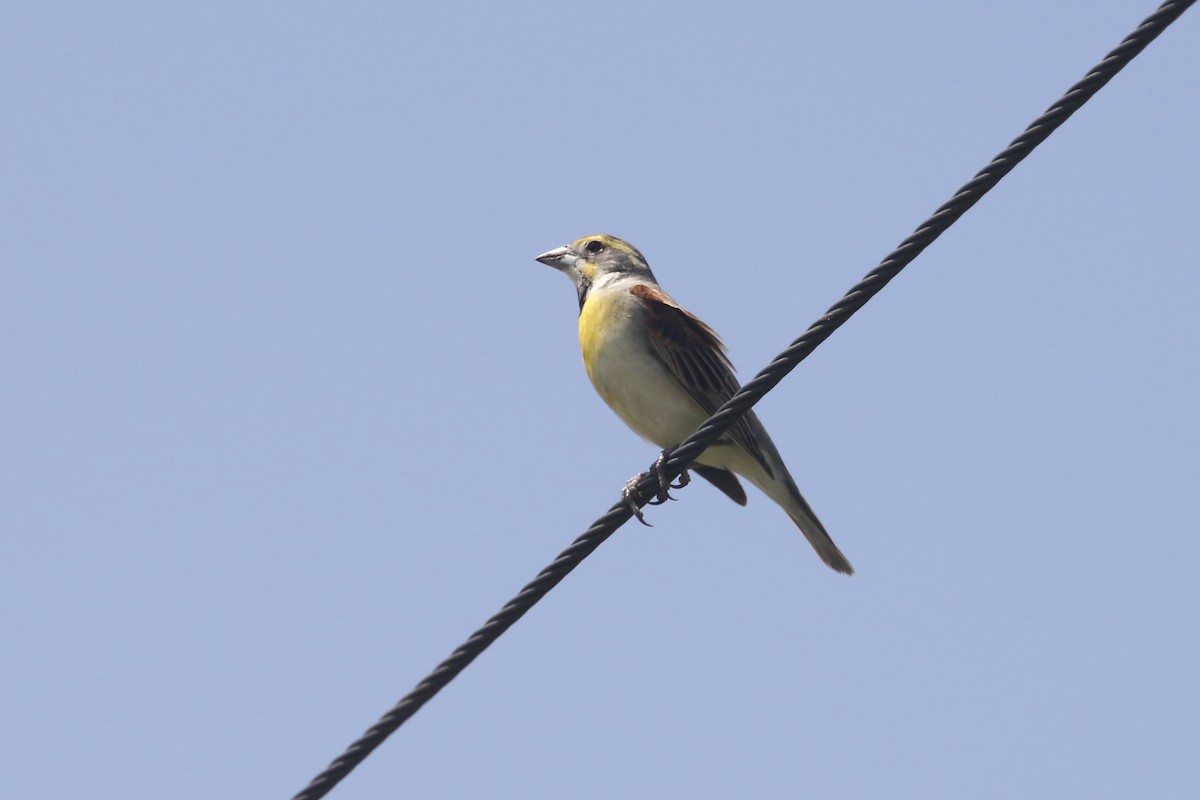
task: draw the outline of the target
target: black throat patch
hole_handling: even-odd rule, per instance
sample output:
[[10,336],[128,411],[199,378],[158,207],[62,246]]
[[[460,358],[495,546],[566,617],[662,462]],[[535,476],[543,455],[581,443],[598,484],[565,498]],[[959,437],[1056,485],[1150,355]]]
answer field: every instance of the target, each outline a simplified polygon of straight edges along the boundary
[[577,286],[577,290],[580,310],[581,312],[583,307],[592,286],[592,282],[590,278],[581,275]]

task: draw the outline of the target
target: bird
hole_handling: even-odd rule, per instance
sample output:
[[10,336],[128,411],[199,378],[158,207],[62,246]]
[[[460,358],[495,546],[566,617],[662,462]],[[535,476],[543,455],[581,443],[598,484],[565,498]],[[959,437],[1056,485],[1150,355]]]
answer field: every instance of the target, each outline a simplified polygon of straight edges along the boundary
[[[617,416],[638,435],[663,449],[664,453],[684,440],[740,388],[724,345],[713,329],[675,302],[659,285],[643,255],[633,245],[613,235],[589,235],[535,257],[537,261],[563,272],[575,285],[579,304],[578,333],[585,369],[596,391]],[[802,495],[758,416],[750,410],[694,460],[690,468],[740,505],[746,505],[747,495],[737,476],[743,477],[783,508],[825,564],[841,574],[854,574],[851,566]],[[659,503],[668,497],[661,470]],[[639,475],[627,484],[626,493],[635,492]],[[632,510],[641,518],[641,510],[631,501]]]

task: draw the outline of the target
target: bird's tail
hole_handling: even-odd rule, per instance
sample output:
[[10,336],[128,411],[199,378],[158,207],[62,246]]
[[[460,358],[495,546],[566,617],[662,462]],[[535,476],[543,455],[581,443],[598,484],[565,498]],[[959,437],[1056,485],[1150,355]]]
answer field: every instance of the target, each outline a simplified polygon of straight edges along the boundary
[[785,470],[778,481],[771,488],[781,496],[777,496],[772,492],[768,492],[785,510],[807,539],[821,559],[835,571],[849,575],[854,573],[853,567],[835,544],[822,524]]
[[[745,418],[753,432],[753,440],[759,452],[755,456],[741,446],[711,448],[703,455],[708,457],[704,463],[736,472],[747,479],[783,508],[807,539],[818,555],[830,568],[847,575],[853,574],[853,567],[835,544],[797,487],[772,441],[753,411],[748,411]],[[744,503],[744,492],[740,500],[732,495],[736,501]]]

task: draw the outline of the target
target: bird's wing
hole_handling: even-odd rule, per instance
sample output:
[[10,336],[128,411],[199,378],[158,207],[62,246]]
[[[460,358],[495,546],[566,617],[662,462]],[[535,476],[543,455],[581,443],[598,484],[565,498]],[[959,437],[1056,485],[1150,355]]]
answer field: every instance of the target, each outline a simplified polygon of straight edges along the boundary
[[714,485],[736,503],[743,506],[747,505],[747,496],[735,473],[729,470],[693,463],[689,468]]
[[[647,314],[650,351],[671,373],[685,391],[710,416],[740,388],[722,342],[709,326],[679,306],[659,289],[645,284],[637,284],[628,291],[642,301]],[[727,435],[758,461],[770,476],[773,472],[756,442],[749,416],[743,416],[727,431]]]

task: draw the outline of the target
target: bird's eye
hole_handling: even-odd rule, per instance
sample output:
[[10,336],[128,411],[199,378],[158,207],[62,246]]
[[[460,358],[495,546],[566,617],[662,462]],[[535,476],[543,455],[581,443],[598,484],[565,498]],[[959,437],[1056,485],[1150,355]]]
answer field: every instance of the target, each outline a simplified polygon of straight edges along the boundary
[[598,240],[591,240],[585,245],[585,249],[588,253],[593,254],[599,253],[603,249],[604,245]]

